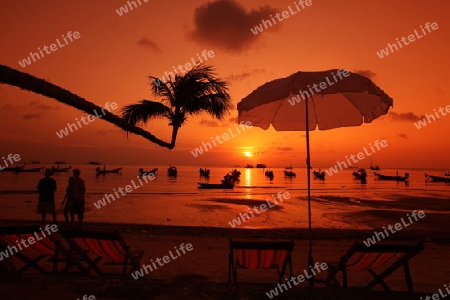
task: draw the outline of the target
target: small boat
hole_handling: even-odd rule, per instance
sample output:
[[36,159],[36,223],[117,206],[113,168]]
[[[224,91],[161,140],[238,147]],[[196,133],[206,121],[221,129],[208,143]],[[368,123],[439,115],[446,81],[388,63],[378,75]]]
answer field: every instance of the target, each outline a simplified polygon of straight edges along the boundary
[[378,165],[374,166],[373,167],[372,161],[371,159],[371,164],[370,169],[373,170],[380,170],[380,167]]
[[206,168],[204,169],[200,168],[199,171],[201,177],[209,177],[210,175],[210,170]]
[[61,161],[63,160],[54,162],[54,164],[58,165],[61,164],[67,164],[67,162],[65,161]]
[[450,182],[450,178],[446,177],[437,176],[426,174],[425,173],[425,177],[428,179],[429,179],[434,182]]
[[235,169],[231,171],[231,176],[237,180],[238,180],[241,174],[241,172],[236,169]]
[[206,183],[202,183],[198,182],[199,187],[197,188],[202,189],[232,189],[234,188],[234,184],[232,183],[224,183],[216,184]]
[[290,167],[286,167],[284,171],[282,172],[284,172],[284,176],[287,177],[296,177],[296,173],[295,173],[292,171],[293,169],[291,165]]
[[102,165],[102,163],[94,161],[91,161],[86,164],[95,165]]
[[235,169],[231,173],[227,173],[223,178],[223,180],[221,180],[222,184],[234,184],[237,182],[239,182],[240,175],[241,173]]
[[365,170],[363,169],[359,169],[359,170],[352,173],[354,177],[355,180],[362,180],[360,181],[366,180],[367,176],[367,174]]
[[25,164],[21,165],[23,166],[11,167],[7,167],[0,171],[5,172],[17,172],[19,170],[23,169],[25,166]]
[[70,172],[68,171],[72,168],[71,166],[64,168],[54,167],[54,166],[50,169],[52,172],[53,173],[68,172]]
[[221,181],[223,182],[232,183],[239,182],[240,180],[240,178],[241,172],[236,169],[233,170],[225,175],[224,178],[225,179]]
[[155,168],[149,171],[145,171],[142,167],[141,169],[140,167],[139,172],[141,176],[145,175],[149,175],[151,174],[156,175],[156,173],[158,170],[158,168]]
[[177,177],[178,172],[176,167],[172,166],[171,165],[168,169],[167,173],[169,177]]
[[43,167],[41,167],[39,168],[22,169],[19,169],[15,171],[16,173],[29,172],[40,172],[45,168]]
[[315,171],[313,171],[313,173],[316,179],[318,179],[324,181],[325,179],[325,172]]
[[96,168],[96,171],[97,175],[111,173],[120,173],[118,172],[122,171],[122,167],[117,168],[109,170],[106,169],[104,165],[104,168],[102,169],[99,167]]
[[258,164],[257,163],[256,168],[267,168],[266,164]]
[[398,176],[400,175],[392,176],[384,175],[374,172],[374,173],[377,178],[377,179],[382,180],[400,181],[407,181],[409,177],[409,173],[405,173],[405,176]]
[[271,180],[275,179],[274,178],[274,174],[273,171],[269,170],[267,171],[265,171],[265,176]]

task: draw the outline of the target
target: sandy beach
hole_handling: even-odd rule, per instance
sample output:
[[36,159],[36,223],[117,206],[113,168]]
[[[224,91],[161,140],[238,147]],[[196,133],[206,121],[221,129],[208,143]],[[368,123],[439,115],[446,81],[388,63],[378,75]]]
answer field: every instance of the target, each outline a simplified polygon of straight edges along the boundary
[[[7,295],[2,299],[41,299],[72,298],[93,295],[99,299],[268,299],[265,293],[276,286],[276,270],[243,270],[238,272],[239,284],[235,285],[228,284],[228,266],[229,238],[240,239],[295,239],[293,258],[294,274],[301,274],[306,267],[308,242],[307,231],[302,229],[260,230],[190,227],[87,223],[86,229],[112,231],[118,229],[132,249],[145,250],[141,264],[149,264],[150,260],[167,255],[168,251],[183,243],[192,243],[193,250],[137,280],[130,277],[63,275],[40,275],[31,273],[20,277],[9,277],[2,280],[0,291],[2,295]],[[277,299],[362,299],[417,299],[421,296],[434,293],[448,283],[450,241],[444,239],[449,233],[431,236],[427,231],[410,230],[406,229],[394,236],[395,240],[409,241],[426,240],[425,249],[410,261],[410,267],[416,294],[402,293],[384,293],[380,286],[371,292],[361,289],[329,289],[318,283],[311,290],[305,282],[277,297]],[[313,257],[316,262],[334,262],[347,251],[356,238],[360,240],[374,233],[367,230],[323,230],[314,230]],[[399,269],[385,281],[395,291],[406,291],[403,270]],[[360,286],[368,283],[372,277],[367,273],[349,274],[349,286]],[[1,221],[1,226],[11,225],[11,221]],[[325,273],[319,274],[316,278],[323,278]],[[25,222],[12,222],[17,225]]]
[[[228,284],[228,265],[229,239],[258,239],[277,240],[294,239],[293,268],[294,275],[302,274],[307,267],[308,234],[307,223],[307,199],[301,182],[281,181],[267,187],[265,178],[257,171],[251,173],[256,184],[251,184],[245,177],[240,187],[230,192],[196,190],[196,168],[191,168],[179,182],[172,182],[161,176],[155,180],[158,184],[119,199],[98,210],[93,204],[106,192],[127,180],[121,177],[109,177],[105,180],[86,175],[90,192],[87,196],[87,206],[84,229],[106,231],[119,230],[131,249],[145,251],[141,263],[147,265],[183,244],[192,244],[193,250],[137,279],[110,276],[52,275],[43,276],[30,272],[21,277],[7,276],[0,285],[0,291],[10,299],[48,299],[53,297],[75,299],[91,295],[101,299],[269,299],[266,293],[276,287],[277,274],[275,270],[243,270],[238,272],[239,285]],[[322,185],[315,183],[312,197],[313,257],[315,262],[335,262],[346,253],[355,240],[365,241],[389,226],[400,222],[404,228],[387,237],[385,241],[402,242],[425,241],[425,249],[409,262],[415,291],[414,295],[404,292],[386,294],[380,285],[371,291],[359,288],[330,289],[317,282],[312,290],[305,282],[279,295],[277,299],[398,299],[415,299],[435,293],[447,283],[450,267],[450,229],[442,224],[448,223],[450,208],[448,186],[426,186],[418,178],[421,172],[416,172],[411,186],[387,184],[374,181],[365,186],[359,186],[348,182],[346,173],[338,181]],[[36,192],[25,189],[35,182],[33,177],[16,178],[13,191],[7,190],[6,182],[1,198],[0,226],[27,224],[37,224],[36,205]],[[251,209],[274,202],[272,195],[287,192],[290,196],[269,209],[248,219],[233,227],[230,222],[250,213]],[[395,291],[406,291],[403,269],[399,269],[385,281]],[[349,286],[364,286],[372,279],[368,273],[349,273]],[[423,211],[424,217],[416,220],[410,216],[413,211]],[[58,221],[62,224],[62,205],[57,205]],[[125,176],[132,176],[135,167],[127,167]],[[65,186],[66,176],[57,177],[59,185]],[[317,275],[318,279],[326,277],[325,271]]]

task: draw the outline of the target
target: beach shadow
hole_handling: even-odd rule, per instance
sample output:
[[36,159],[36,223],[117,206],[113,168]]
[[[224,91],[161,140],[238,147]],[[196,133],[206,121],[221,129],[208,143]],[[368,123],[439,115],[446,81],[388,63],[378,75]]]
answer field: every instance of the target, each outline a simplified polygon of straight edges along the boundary
[[190,204],[187,206],[190,206],[198,209],[205,212],[208,212],[216,210],[229,210],[230,208],[224,205],[217,205],[199,204]]
[[380,208],[381,207],[393,209],[404,209],[413,211],[414,210],[423,210],[443,212],[444,211],[450,211],[450,203],[447,199],[443,198],[421,197],[416,197],[410,196],[406,197],[402,195],[392,201],[380,200],[361,200],[361,202],[368,206]]
[[[267,200],[257,200],[241,199],[221,198],[223,199],[219,199],[209,200],[209,201],[225,203],[245,206],[252,207],[256,206],[259,207],[263,204],[268,205]],[[274,206],[269,209],[274,210],[279,210],[283,209],[282,203],[278,202],[277,205],[274,201],[270,201],[270,203]]]
[[[317,197],[311,197],[312,200],[315,201],[329,204],[333,203],[334,204],[338,204],[348,206],[365,206],[362,201],[361,199],[357,198],[350,197],[330,196],[319,196]],[[303,197],[302,198],[302,199],[307,200],[307,198]]]

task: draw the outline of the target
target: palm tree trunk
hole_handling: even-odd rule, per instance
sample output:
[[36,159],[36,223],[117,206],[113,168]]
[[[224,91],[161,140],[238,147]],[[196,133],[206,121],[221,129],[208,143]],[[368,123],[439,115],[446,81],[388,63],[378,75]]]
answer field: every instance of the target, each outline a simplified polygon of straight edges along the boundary
[[[102,108],[72,93],[71,92],[44,80],[0,64],[0,83],[11,85],[54,99],[60,102],[73,107],[77,109],[93,115],[95,110],[99,112]],[[173,149],[175,144],[175,139],[170,144],[157,138],[153,135],[141,128],[131,125],[120,117],[105,110],[105,115],[101,118],[127,132],[133,133],[139,135],[152,142],[162,147]]]
[[181,126],[174,126],[173,129],[172,134],[172,138],[170,146],[173,148],[171,148],[172,150],[175,146],[177,134],[180,127]]

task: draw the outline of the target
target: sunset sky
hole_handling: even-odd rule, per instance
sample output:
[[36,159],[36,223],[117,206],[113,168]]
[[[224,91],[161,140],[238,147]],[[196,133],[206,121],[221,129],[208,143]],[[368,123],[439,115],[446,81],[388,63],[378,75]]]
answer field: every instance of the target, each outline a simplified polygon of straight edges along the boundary
[[[148,75],[160,77],[174,66],[190,62],[205,50],[214,52],[214,57],[206,60],[228,84],[234,108],[222,123],[207,115],[192,117],[181,130],[174,151],[162,148],[138,136],[129,136],[111,124],[98,119],[61,139],[55,133],[86,114],[48,98],[5,85],[0,85],[0,156],[19,153],[24,163],[34,160],[45,162],[60,160],[76,163],[96,160],[110,164],[228,166],[263,163],[273,166],[305,166],[305,132],[280,132],[251,128],[196,158],[190,152],[209,140],[211,136],[221,135],[235,129],[237,113],[236,103],[265,82],[288,76],[297,71],[316,71],[332,69],[344,69],[361,74],[371,79],[395,101],[389,114],[363,126],[311,132],[311,164],[315,167],[332,166],[347,155],[356,154],[376,140],[387,140],[388,146],[372,156],[375,163],[383,167],[450,168],[449,114],[419,130],[413,123],[436,110],[450,105],[448,72],[450,43],[450,2],[445,0],[429,1],[389,0],[373,1],[346,0],[324,1],[312,0],[312,5],[256,35],[249,30],[274,13],[295,9],[294,1],[232,0],[148,1],[121,16],[115,11],[128,4],[125,0],[35,1],[5,1],[0,6],[0,63],[49,81],[103,107],[106,102],[116,102],[120,108],[112,112],[118,114],[123,106],[145,99],[156,100],[150,92]],[[421,29],[428,22],[438,24],[438,28],[383,58],[376,54],[388,45]],[[55,43],[70,31],[79,33],[80,37],[24,67],[18,63],[40,48]],[[143,128],[169,142],[171,129],[164,120],[156,120]],[[370,165],[370,159],[357,164],[365,168]]]

